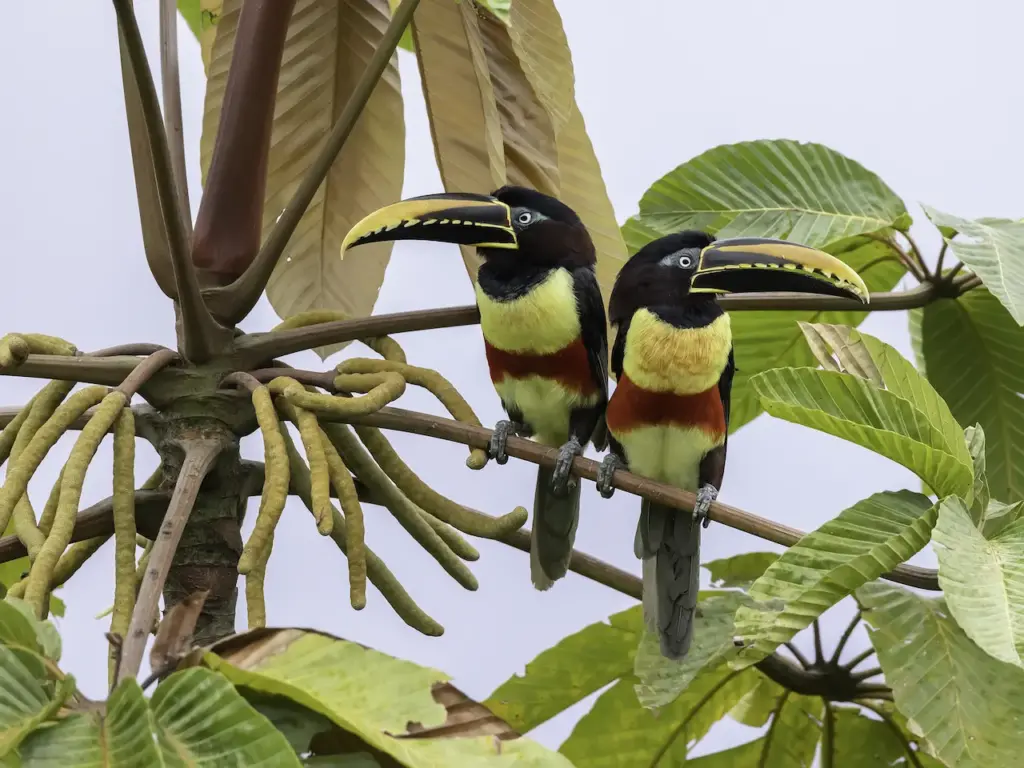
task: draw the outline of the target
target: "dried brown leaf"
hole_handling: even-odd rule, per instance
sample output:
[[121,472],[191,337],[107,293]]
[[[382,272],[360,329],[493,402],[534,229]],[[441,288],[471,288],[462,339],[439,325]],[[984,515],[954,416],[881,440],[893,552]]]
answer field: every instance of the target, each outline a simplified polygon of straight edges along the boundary
[[150,654],[150,668],[155,671],[163,669],[185,656],[190,650],[193,632],[209,593],[209,589],[193,593],[167,611],[160,623]]
[[[471,0],[421,0],[413,18],[413,32],[424,95],[440,174],[446,190],[487,194],[504,184],[506,171],[500,118],[485,53],[476,6]],[[473,248],[461,247],[462,255],[471,279],[475,282],[480,260]]]

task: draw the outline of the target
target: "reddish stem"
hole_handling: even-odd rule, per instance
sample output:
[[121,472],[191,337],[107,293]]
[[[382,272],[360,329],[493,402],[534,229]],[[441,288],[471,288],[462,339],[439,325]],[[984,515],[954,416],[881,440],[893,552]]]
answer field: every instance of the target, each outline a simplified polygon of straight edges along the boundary
[[278,80],[288,26],[295,0],[245,0],[242,4],[216,140],[206,184],[197,216],[191,260],[210,279],[220,285],[231,283],[245,271],[259,250],[270,143]]

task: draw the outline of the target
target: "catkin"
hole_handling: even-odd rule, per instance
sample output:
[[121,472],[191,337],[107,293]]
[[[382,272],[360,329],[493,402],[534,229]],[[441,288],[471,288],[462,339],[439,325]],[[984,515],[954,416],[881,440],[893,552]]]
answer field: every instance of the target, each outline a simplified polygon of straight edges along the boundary
[[266,626],[266,610],[264,586],[267,565],[273,544],[273,532],[272,532],[263,556],[249,571],[245,576],[245,591],[246,597],[248,629],[254,629]]
[[[361,610],[366,605],[366,565],[365,526],[362,509],[354,482],[348,469],[327,436],[318,428],[317,433],[319,437],[326,460],[331,480],[343,511],[347,527],[346,543],[349,568],[350,602],[354,609]],[[333,508],[328,500],[328,511]]]
[[135,428],[134,417],[130,409],[123,408],[115,422],[113,456],[113,518],[115,534],[115,583],[114,606],[110,632],[123,638],[128,630],[135,601],[135,556],[136,542],[134,461],[135,457]]
[[[105,397],[79,436],[66,463],[59,504],[51,529],[30,570],[25,600],[42,617],[52,572],[71,539],[86,471],[100,443],[128,401],[124,393],[114,390]],[[31,446],[25,451],[28,456]]]
[[[407,625],[428,636],[442,636],[444,628],[418,606],[394,575],[374,552],[366,547],[366,563],[368,580],[378,589],[397,614]],[[284,437],[291,468],[292,488],[307,507],[311,507],[310,478],[308,469],[289,436],[285,431]],[[338,510],[332,504],[332,514],[334,521],[331,537],[344,554],[348,557],[347,530],[346,521]]]
[[[336,310],[311,310],[291,316],[273,328],[272,331],[279,331],[304,327],[315,324],[330,322],[345,321],[350,319],[347,314]],[[382,355],[386,359],[405,363],[406,359],[404,352],[399,344],[388,336],[360,339],[360,342]]]
[[397,399],[405,392],[405,381],[400,374],[393,373],[379,374],[349,374],[335,378],[335,388],[350,392],[366,392],[362,397],[342,397],[310,392],[296,382],[282,389],[281,394],[294,406],[320,414],[345,417],[367,415],[375,412]]
[[246,543],[239,561],[238,572],[244,575],[248,574],[262,558],[272,539],[274,529],[283,512],[287,499],[290,469],[283,434],[283,428],[280,423],[268,388],[260,385],[252,393],[252,400],[263,440],[265,472],[260,505],[253,531]]

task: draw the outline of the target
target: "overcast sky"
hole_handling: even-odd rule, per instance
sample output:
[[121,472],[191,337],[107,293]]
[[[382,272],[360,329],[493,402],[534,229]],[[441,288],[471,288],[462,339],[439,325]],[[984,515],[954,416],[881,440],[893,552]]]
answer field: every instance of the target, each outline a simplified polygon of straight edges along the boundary
[[[660,0],[559,0],[575,63],[577,94],[620,222],[632,214],[648,185],[675,166],[717,144],[761,138],[786,138],[825,143],[878,173],[910,205],[919,244],[933,254],[939,240],[915,204],[920,200],[963,217],[1023,215],[1019,31],[1024,23],[1024,5],[1009,2],[932,0],[834,2],[733,0],[705,3]],[[96,0],[8,2],[0,30],[0,159],[3,273],[0,332],[31,331],[61,335],[86,350],[126,342],[174,343],[172,307],[150,278],[143,255],[122,97],[114,14],[110,4]],[[294,499],[280,523],[266,586],[270,624],[316,627],[446,671],[465,692],[481,698],[560,638],[633,604],[633,600],[572,574],[543,595],[531,589],[527,555],[498,544],[475,542],[483,556],[472,567],[482,586],[473,594],[459,588],[380,508],[367,509],[367,539],[424,608],[447,628],[442,639],[426,639],[405,626],[372,588],[364,612],[350,610],[344,561],[334,544],[316,534],[308,513]],[[872,492],[920,487],[906,470],[850,444],[763,416],[733,436],[721,500],[808,531]],[[439,491],[494,514],[532,501],[533,465],[515,461],[477,473],[464,468],[464,447],[396,433],[391,440],[407,461]],[[87,696],[103,697],[106,683],[105,620],[93,618],[109,605],[113,581],[112,547],[108,545],[65,587],[64,669],[74,674]],[[472,289],[453,245],[398,243],[375,312],[382,313],[472,303]],[[457,385],[486,425],[503,416],[487,375],[479,329],[474,327],[399,336],[412,363],[437,368]],[[577,548],[639,574],[631,549],[638,501],[623,492],[607,503],[586,483]],[[401,53],[408,139],[405,196],[440,191],[415,61]],[[198,149],[205,82],[197,44],[183,22],[180,26],[183,103],[193,211],[199,199]],[[703,560],[776,547],[714,523],[703,537]],[[909,354],[905,313],[877,314],[862,326]],[[65,437],[29,486],[38,511],[72,443]],[[110,495],[108,439],[87,477],[83,506]],[[592,699],[535,730],[538,740],[556,748]],[[728,723],[716,726],[700,753],[750,739],[750,728]],[[3,377],[0,388],[2,405],[23,404],[42,382]],[[151,60],[157,62],[156,0],[137,2]],[[279,321],[264,299],[242,325],[246,331],[265,330]],[[412,390],[398,403],[403,407],[444,413],[430,397]],[[845,605],[828,614],[826,640],[837,637],[850,613]],[[139,441],[139,483],[157,463],[154,452]],[[324,368],[315,354],[288,357],[293,366]],[[258,437],[242,442],[246,457],[262,458]],[[930,550],[913,562],[933,564]],[[341,354],[364,355],[357,344]]]

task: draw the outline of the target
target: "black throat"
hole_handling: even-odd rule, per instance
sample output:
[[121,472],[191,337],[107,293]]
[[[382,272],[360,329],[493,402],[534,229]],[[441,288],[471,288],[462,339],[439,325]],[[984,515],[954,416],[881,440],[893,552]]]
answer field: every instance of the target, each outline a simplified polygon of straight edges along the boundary
[[520,298],[545,279],[557,266],[537,264],[523,260],[519,252],[510,250],[494,249],[480,249],[484,260],[478,271],[478,283],[481,289],[489,298],[499,301],[510,301]]

